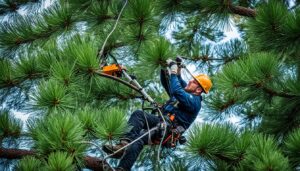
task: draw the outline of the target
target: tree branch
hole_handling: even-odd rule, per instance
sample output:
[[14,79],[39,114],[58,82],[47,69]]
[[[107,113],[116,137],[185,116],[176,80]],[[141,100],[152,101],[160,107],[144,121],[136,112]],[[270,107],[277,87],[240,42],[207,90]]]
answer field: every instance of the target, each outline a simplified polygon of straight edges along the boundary
[[252,17],[254,18],[256,15],[256,10],[240,6],[237,6],[229,5],[229,9],[231,13],[241,15],[241,16]]
[[204,55],[202,56],[192,57],[190,58],[182,56],[179,56],[183,59],[193,61],[198,62],[196,61],[202,60],[206,62],[209,61],[221,61],[226,59],[217,58],[213,58],[206,55]]
[[[20,159],[26,156],[32,156],[36,155],[36,152],[32,150],[14,149],[12,149],[0,148],[0,158],[13,159]],[[84,159],[84,164],[86,168],[91,169],[97,171],[102,171],[103,169],[103,163],[107,163],[106,162],[98,158],[89,156],[85,156]]]
[[262,88],[263,91],[273,96],[277,96],[287,98],[299,97],[300,96],[288,94],[281,92],[277,92],[264,86]]

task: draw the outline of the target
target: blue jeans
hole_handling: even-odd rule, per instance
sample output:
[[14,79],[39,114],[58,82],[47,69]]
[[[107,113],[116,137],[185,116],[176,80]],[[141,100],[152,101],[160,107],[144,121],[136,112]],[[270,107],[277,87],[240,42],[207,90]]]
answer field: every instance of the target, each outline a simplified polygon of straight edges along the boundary
[[[128,122],[133,127],[130,132],[129,132],[125,135],[125,139],[129,139],[132,141],[139,137],[146,132],[148,128],[147,127],[146,118],[150,129],[156,126],[160,123],[160,118],[156,116],[145,113],[144,112],[140,110],[136,110],[136,111],[132,113]],[[135,162],[143,148],[143,146],[148,144],[148,134],[128,147],[127,148],[125,153],[120,162],[118,167],[122,167],[124,169],[129,171]]]

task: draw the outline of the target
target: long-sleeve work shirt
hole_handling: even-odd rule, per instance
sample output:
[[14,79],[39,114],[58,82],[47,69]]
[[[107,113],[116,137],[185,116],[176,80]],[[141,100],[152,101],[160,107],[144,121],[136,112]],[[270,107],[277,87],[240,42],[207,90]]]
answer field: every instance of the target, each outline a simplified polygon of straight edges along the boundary
[[[197,116],[201,108],[201,104],[202,98],[201,96],[197,96],[193,94],[189,93],[184,90],[187,84],[186,83],[181,77],[180,75],[172,74],[170,75],[170,79],[166,78],[166,74],[164,73],[167,71],[162,70],[161,73],[161,82],[163,86],[167,92],[170,97],[169,103],[168,103],[164,107],[164,114],[170,113],[175,115],[176,120],[178,124],[182,126],[186,129],[193,123]],[[177,105],[173,105],[175,101],[178,101]]]

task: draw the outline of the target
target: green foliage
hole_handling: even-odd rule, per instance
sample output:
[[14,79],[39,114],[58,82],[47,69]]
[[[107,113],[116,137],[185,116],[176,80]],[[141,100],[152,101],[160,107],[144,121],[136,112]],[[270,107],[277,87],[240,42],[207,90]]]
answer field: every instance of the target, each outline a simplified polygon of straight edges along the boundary
[[69,30],[74,22],[75,22],[75,18],[72,12],[74,12],[69,8],[69,4],[67,3],[55,3],[55,4],[51,6],[51,8],[46,9],[43,14],[43,18],[48,25],[49,32],[51,30],[61,29],[64,30]]
[[290,170],[287,158],[285,158],[275,143],[274,139],[258,134],[257,135],[250,132],[244,132],[239,137],[234,129],[228,125],[208,125],[206,124],[201,126],[197,125],[191,130],[187,146],[187,151],[194,156],[198,156],[213,161],[209,167],[213,170],[231,170],[234,168],[238,170]]
[[86,107],[82,109],[78,109],[76,112],[76,114],[78,117],[83,126],[83,128],[87,133],[91,133],[91,134],[95,133],[95,130],[98,123],[97,121],[99,120],[99,116],[101,112],[101,111],[89,108],[90,107]]
[[22,127],[22,123],[21,120],[18,119],[11,115],[10,115],[8,111],[0,111],[0,142],[1,144],[1,139],[5,137],[19,137],[21,132]]
[[232,170],[232,169],[229,164],[223,161],[218,161],[220,160],[216,161],[213,163],[209,163],[208,166],[210,171],[228,171]]
[[156,32],[150,27],[143,27],[129,26],[126,30],[126,39],[131,45],[136,46],[137,50],[144,49],[142,48],[147,48],[147,47],[156,36]]
[[121,137],[125,133],[129,130],[129,126],[127,123],[125,112],[125,111],[118,108],[109,108],[111,109],[106,109],[102,110],[98,117],[99,117],[99,121],[98,121],[96,130],[97,132],[97,136],[102,139],[105,140],[114,140]]
[[298,111],[296,106],[298,106],[300,102],[296,99],[298,92],[298,84],[293,75],[293,71],[276,56],[268,53],[257,53],[255,54],[251,54],[247,57],[244,57],[237,61],[227,64],[222,71],[215,76],[213,80],[215,84],[214,85],[220,89],[208,100],[208,106],[213,108],[212,113],[216,113],[215,118],[221,118],[217,116],[226,116],[223,114],[235,112],[240,116],[246,114],[245,117],[249,119],[248,121],[253,121],[255,117],[259,116],[262,120],[260,127],[260,131],[267,133],[275,134],[277,136],[281,136],[296,127],[299,122]]
[[154,16],[156,15],[155,6],[155,2],[151,1],[143,0],[135,0],[133,1],[129,1],[128,7],[126,9],[124,21],[126,24],[133,25],[140,27],[141,27],[144,25],[153,25],[155,21],[155,17]]
[[289,134],[288,135],[284,142],[284,152],[287,156],[288,157],[292,167],[295,168],[297,168],[298,167],[300,163],[299,162],[300,156],[298,152],[300,149],[299,140],[300,142],[300,129],[297,129],[295,130]]
[[92,1],[92,3],[89,9],[86,14],[85,19],[89,21],[92,25],[97,26],[101,25],[102,26],[101,24],[105,24],[110,21],[114,21],[113,20],[115,17],[111,11],[112,6],[110,5],[113,3],[108,3],[108,1]]
[[14,53],[13,51],[19,48],[20,45],[26,45],[27,47],[33,44],[37,44],[42,42],[49,38],[53,33],[64,29],[68,30],[74,21],[72,18],[72,11],[68,10],[68,6],[61,6],[57,4],[52,6],[41,13],[35,12],[30,15],[23,16],[19,14],[15,22],[6,22],[0,25],[0,34],[2,38],[0,42],[0,47],[4,48],[8,56]]
[[234,63],[231,63],[225,66],[220,74],[217,74],[214,79],[215,85],[227,93],[233,94],[235,96],[239,97],[239,101],[242,101],[256,98],[260,95],[266,94],[277,95],[281,92],[277,90],[273,90],[274,86],[280,84],[280,77],[282,81],[284,78],[281,71],[281,64],[278,58],[272,54],[264,53],[258,53],[256,54],[252,54],[245,58]]
[[190,167],[191,166],[187,164],[188,162],[188,160],[187,159],[174,156],[172,156],[171,162],[166,162],[167,164],[161,169],[164,171],[188,171]]
[[140,62],[139,66],[144,72],[145,73],[153,74],[153,71],[159,67],[162,66],[166,66],[166,60],[169,58],[175,59],[175,51],[171,44],[165,39],[164,38],[160,38],[148,44],[148,47],[143,49],[144,50],[140,52]]
[[216,54],[224,60],[224,63],[227,63],[234,60],[238,60],[241,57],[245,56],[246,51],[247,51],[245,42],[242,41],[237,39],[233,39],[235,40],[231,40],[228,42],[217,47],[219,48],[216,50]]
[[66,86],[68,86],[75,81],[74,74],[74,68],[75,62],[73,66],[67,63],[59,62],[57,62],[53,64],[51,68],[51,72],[53,77],[58,80],[58,81]]
[[228,125],[224,125],[208,124],[200,125],[198,124],[191,128],[187,143],[187,149],[186,147],[187,152],[196,157],[198,156],[201,157],[211,160],[216,159],[222,160],[229,161],[233,159],[232,145],[237,137],[236,131],[232,126]]
[[270,105],[269,107],[264,107],[263,119],[259,127],[259,130],[265,133],[276,135],[276,137],[280,137],[284,136],[298,127],[300,119],[299,116],[300,110],[299,112],[298,108],[300,101],[296,97],[285,99],[278,98],[274,99]]
[[26,79],[32,79],[39,78],[41,76],[41,72],[39,71],[39,67],[37,61],[37,59],[33,57],[29,57],[29,55],[27,54],[20,58],[19,62],[16,65],[17,73],[20,78],[25,80]]
[[286,81],[285,87],[284,87],[289,94],[294,95],[298,95],[300,91],[300,89],[299,80],[294,78],[292,77],[294,76],[290,76]]
[[45,166],[45,170],[54,171],[71,171],[75,170],[75,166],[73,166],[73,159],[72,157],[67,154],[69,153],[63,152],[54,152],[56,153],[52,153],[49,155],[47,165]]
[[38,66],[37,66],[39,71],[41,72],[43,76],[47,77],[49,74],[49,70],[54,62],[57,60],[58,56],[58,52],[57,52],[55,47],[48,47],[50,48],[39,50],[38,52],[34,57],[36,60]]
[[158,2],[160,3],[160,8],[164,10],[162,10],[164,16],[165,15],[169,15],[167,14],[171,15],[173,14],[174,16],[175,12],[177,12],[181,11],[183,7],[182,6],[183,2],[181,1],[164,0],[163,0]]
[[32,97],[32,98],[34,102],[34,106],[38,109],[40,109],[45,110],[49,112],[56,111],[63,111],[74,108],[74,102],[75,102],[72,96],[68,93],[67,88],[58,82],[54,80],[50,80],[48,81],[44,81],[39,85],[38,90]]
[[[211,0],[203,0],[198,2],[202,8],[203,10],[200,11],[201,14],[208,17],[211,21],[212,22],[223,28],[229,26],[229,20],[230,14],[229,16],[231,2],[227,1]],[[210,17],[212,15],[215,17]]]
[[270,51],[270,50],[281,53],[284,52],[291,55],[299,53],[299,40],[296,39],[296,37],[299,37],[299,22],[300,14],[299,10],[294,11],[296,13],[288,11],[287,7],[280,1],[272,0],[265,4],[261,5],[258,9],[257,15],[254,19],[249,21],[248,25],[249,29],[247,30],[252,48],[260,50],[266,50]]
[[30,156],[25,156],[27,157],[22,158],[17,165],[15,169],[17,170],[24,171],[40,171],[42,169],[43,165],[43,163],[39,160],[35,158]]
[[77,69],[81,71],[84,75],[91,77],[96,73],[94,73],[99,67],[99,65],[97,57],[97,50],[98,50],[95,45],[96,42],[93,39],[85,37],[81,38],[80,35],[76,35],[68,42],[67,46],[63,51],[63,56],[64,56],[71,61],[75,60]]
[[280,150],[278,148],[274,140],[274,139],[261,135],[257,135],[252,138],[252,142],[246,152],[245,158],[243,162],[244,166],[246,166],[247,169],[256,171],[267,170],[281,171],[284,170],[290,170],[289,164],[288,163],[288,159],[284,157]]
[[6,59],[2,60],[0,60],[0,86],[1,88],[10,87],[15,85],[19,83],[18,82],[17,76],[15,70],[15,66],[14,66],[11,64],[13,63]]
[[[57,150],[68,153],[68,154],[76,159],[77,162],[81,160],[86,149],[86,144],[81,143],[84,139],[85,132],[81,123],[78,118],[70,113],[52,113],[52,114],[39,120],[32,120],[28,122],[29,131],[34,140],[34,146],[37,152],[42,155],[48,155],[53,152],[56,152]],[[55,160],[52,161],[55,163]]]
[[59,152],[54,152],[48,155],[47,161],[42,161],[30,156],[25,156],[27,157],[22,158],[15,168],[16,170],[25,171],[38,171],[42,170],[53,171],[71,171],[75,170],[75,168],[73,164],[73,158],[67,154],[68,153],[57,151]]
[[128,27],[126,30],[126,39],[130,44],[137,45],[137,50],[139,50],[139,48],[143,49],[143,46],[147,46],[148,45],[148,41],[154,38],[154,36],[157,31],[158,22],[156,6],[157,8],[157,6],[156,2],[149,1],[145,0],[137,0],[133,1],[129,1],[125,12],[124,13],[124,17],[123,21]]
[[206,18],[199,17],[198,15],[191,15],[185,22],[185,27],[179,27],[179,31],[175,30],[172,35],[176,41],[176,45],[177,45],[184,55],[191,53],[192,49],[202,44],[202,42],[209,41],[211,41],[218,42],[224,38],[224,35],[220,28],[214,26],[207,21]]
[[224,93],[217,90],[214,93],[210,94],[209,93],[209,98],[205,99],[205,103],[208,107],[210,110],[206,113],[208,113],[210,119],[214,120],[218,119],[222,120],[229,115],[230,115],[231,111],[231,109],[237,105],[236,103],[238,100],[239,96],[232,93],[233,94],[224,94]]

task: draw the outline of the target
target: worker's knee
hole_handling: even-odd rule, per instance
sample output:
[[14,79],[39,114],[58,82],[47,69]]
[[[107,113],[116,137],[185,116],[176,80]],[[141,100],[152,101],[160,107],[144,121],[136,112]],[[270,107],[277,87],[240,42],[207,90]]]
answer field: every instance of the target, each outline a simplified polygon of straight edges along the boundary
[[144,112],[141,110],[137,110],[133,112],[132,115],[132,116],[140,118],[140,117],[144,117]]

